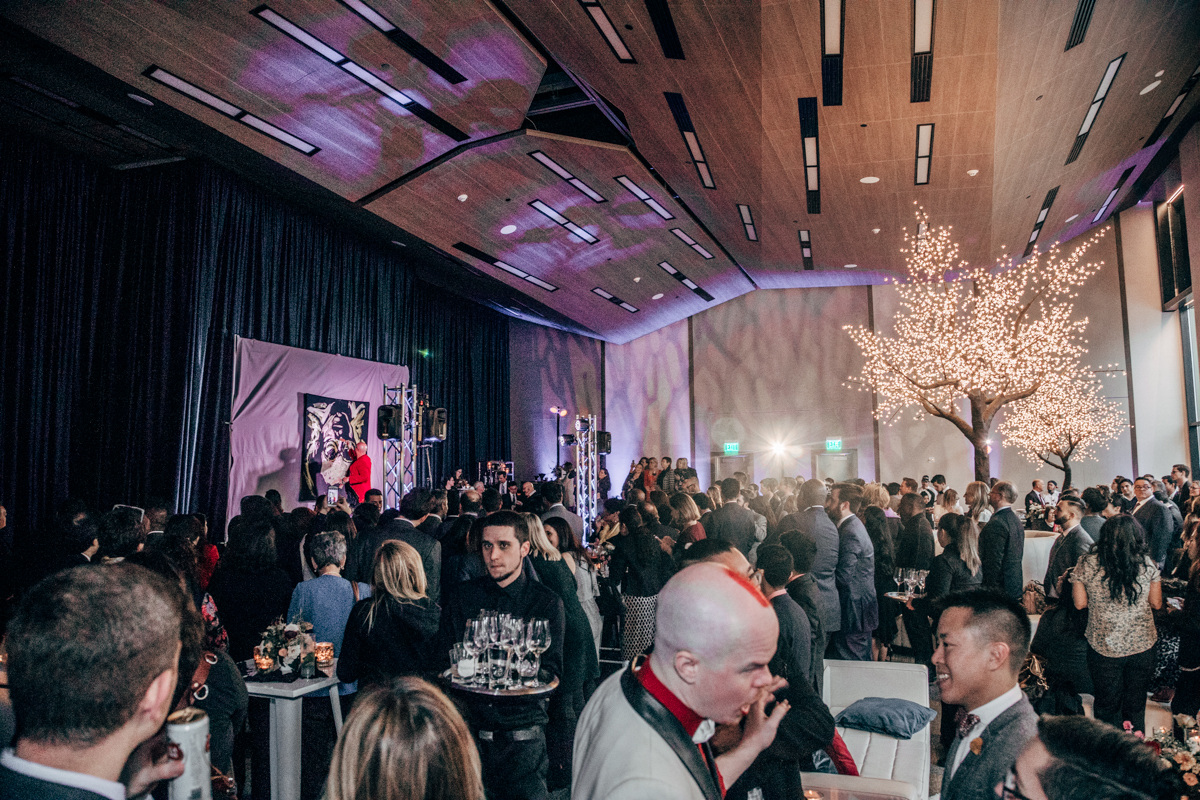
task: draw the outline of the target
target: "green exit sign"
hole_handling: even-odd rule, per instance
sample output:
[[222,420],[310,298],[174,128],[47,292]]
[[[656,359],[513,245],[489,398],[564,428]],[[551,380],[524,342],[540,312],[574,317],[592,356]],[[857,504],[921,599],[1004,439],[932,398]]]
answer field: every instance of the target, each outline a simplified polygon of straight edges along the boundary
[[826,452],[836,452],[842,450],[842,439],[838,438],[836,439],[826,439]]
[[739,453],[740,446],[740,442],[724,442],[724,453],[728,455],[734,455]]

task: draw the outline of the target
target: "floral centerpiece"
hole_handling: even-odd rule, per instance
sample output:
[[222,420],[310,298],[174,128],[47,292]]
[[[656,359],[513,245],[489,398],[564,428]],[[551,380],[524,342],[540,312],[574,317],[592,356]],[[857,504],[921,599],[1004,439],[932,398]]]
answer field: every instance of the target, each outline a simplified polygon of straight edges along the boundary
[[[1156,730],[1153,735],[1146,740],[1147,744],[1157,750],[1164,761],[1179,773],[1184,783],[1190,788],[1200,786],[1200,761],[1196,758],[1200,750],[1200,732],[1196,719],[1187,715],[1179,714],[1174,717],[1176,724],[1184,731],[1185,741],[1179,741],[1172,733],[1162,729]],[[1126,730],[1130,729],[1130,723],[1125,722]]]
[[301,621],[286,623],[281,617],[264,631],[258,651],[263,658],[270,658],[275,663],[265,671],[278,670],[286,675],[301,672],[301,667],[308,666],[315,668],[316,658],[315,654],[316,644],[311,632],[313,628],[312,623]]

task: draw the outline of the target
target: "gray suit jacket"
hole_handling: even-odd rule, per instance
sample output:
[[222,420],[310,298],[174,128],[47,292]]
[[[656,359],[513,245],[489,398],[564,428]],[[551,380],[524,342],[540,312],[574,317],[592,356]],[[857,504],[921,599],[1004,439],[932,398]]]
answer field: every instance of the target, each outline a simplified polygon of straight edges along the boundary
[[838,567],[840,550],[840,540],[837,529],[823,508],[812,507],[788,516],[781,526],[785,531],[796,530],[815,541],[817,546],[816,556],[810,572],[817,584],[821,606],[823,628],[826,635],[841,630],[841,604],[835,578]]
[[568,510],[561,504],[555,504],[552,508],[540,517],[544,521],[549,518],[554,517],[565,519],[568,523],[579,544],[582,545],[584,532],[582,518],[578,515]]
[[839,554],[835,577],[841,608],[841,630],[848,633],[873,631],[878,625],[878,610],[875,586],[874,552],[872,543],[863,523],[857,516],[851,515],[838,527],[839,541]]
[[[1037,732],[1037,716],[1027,698],[1023,694],[1019,701],[1004,711],[983,730],[979,755],[969,752],[949,781],[943,783],[940,800],[995,800],[995,786],[1002,781],[1025,745]],[[956,747],[969,747],[970,743],[956,738],[947,753],[946,764],[952,764]]]

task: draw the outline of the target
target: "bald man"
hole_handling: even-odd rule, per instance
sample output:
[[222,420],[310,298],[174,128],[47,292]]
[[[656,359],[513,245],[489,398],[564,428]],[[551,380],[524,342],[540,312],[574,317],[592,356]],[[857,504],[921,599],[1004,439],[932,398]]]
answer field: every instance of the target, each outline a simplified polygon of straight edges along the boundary
[[[589,701],[579,722],[575,740],[572,797],[576,800],[721,800],[724,792],[774,740],[778,724],[790,706],[786,701],[776,703],[768,716],[767,705],[784,682],[772,676],[768,667],[777,647],[778,623],[771,606],[747,577],[716,563],[700,563],[682,570],[659,592],[653,653],[607,679]],[[736,724],[746,720],[740,743],[717,758],[708,743],[717,723]]]

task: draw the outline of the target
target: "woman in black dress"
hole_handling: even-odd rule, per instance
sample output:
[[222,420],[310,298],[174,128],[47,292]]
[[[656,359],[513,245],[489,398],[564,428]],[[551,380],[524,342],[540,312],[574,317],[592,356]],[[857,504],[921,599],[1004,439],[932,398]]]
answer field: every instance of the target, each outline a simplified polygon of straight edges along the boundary
[[655,632],[655,616],[658,593],[673,574],[673,561],[657,540],[644,525],[643,518],[635,506],[627,506],[619,515],[622,534],[612,540],[614,550],[610,562],[610,579],[620,590],[625,611],[625,618],[622,639],[622,659],[631,660],[645,651],[653,641]]
[[898,629],[896,618],[901,612],[901,607],[897,602],[884,596],[887,592],[895,590],[896,586],[893,580],[895,557],[894,544],[886,515],[883,509],[875,505],[871,505],[862,510],[862,517],[874,550],[874,580],[879,608],[879,623],[873,635],[874,659],[881,661],[887,660],[887,650],[896,637]]
[[908,606],[916,612],[912,617],[910,636],[914,650],[914,657],[917,662],[930,665],[933,652],[932,636],[937,623],[934,605],[936,600],[955,591],[979,587],[982,582],[981,564],[978,549],[978,530],[968,518],[956,513],[945,513],[939,520],[938,541],[944,549],[941,554],[932,559],[925,583],[925,597],[909,601]]

